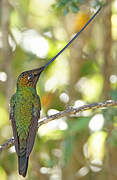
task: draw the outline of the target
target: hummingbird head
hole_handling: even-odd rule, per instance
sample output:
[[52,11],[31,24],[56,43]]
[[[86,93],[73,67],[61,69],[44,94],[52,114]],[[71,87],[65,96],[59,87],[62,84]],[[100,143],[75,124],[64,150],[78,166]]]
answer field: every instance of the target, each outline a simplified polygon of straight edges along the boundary
[[25,87],[36,88],[36,85],[38,80],[41,73],[44,69],[44,65],[43,67],[27,71],[21,73],[18,78],[17,83],[17,87]]

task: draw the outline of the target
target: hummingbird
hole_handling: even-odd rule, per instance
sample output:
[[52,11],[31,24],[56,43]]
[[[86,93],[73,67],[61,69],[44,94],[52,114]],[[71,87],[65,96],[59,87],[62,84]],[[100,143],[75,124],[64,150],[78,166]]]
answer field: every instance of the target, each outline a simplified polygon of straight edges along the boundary
[[31,151],[32,151],[35,140],[36,134],[38,127],[38,121],[40,117],[41,106],[40,99],[37,93],[36,89],[36,85],[41,74],[47,66],[53,62],[78,36],[87,26],[94,18],[99,12],[101,10],[101,6],[89,20],[81,30],[82,31],[78,32],[64,48],[46,64],[42,67],[31,70],[26,71],[21,73],[18,78],[17,81],[17,86],[16,93],[11,97],[10,104],[10,118],[12,126],[13,134],[14,138],[14,142],[16,153],[18,157],[18,166],[19,174],[25,177],[27,173],[28,166],[28,162]]

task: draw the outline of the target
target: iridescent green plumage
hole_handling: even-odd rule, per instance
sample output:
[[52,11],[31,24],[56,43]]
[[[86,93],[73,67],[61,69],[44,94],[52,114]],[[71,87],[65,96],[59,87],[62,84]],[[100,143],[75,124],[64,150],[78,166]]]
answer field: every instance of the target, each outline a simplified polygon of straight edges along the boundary
[[36,133],[38,126],[38,120],[40,116],[40,112],[41,108],[39,96],[37,95],[36,88],[36,84],[38,80],[40,74],[44,69],[42,66],[41,68],[32,70],[30,71],[23,72],[18,78],[17,85],[17,89],[16,93],[12,96],[10,103],[10,118],[12,123],[13,133],[15,141],[15,147],[18,157],[19,170],[19,174],[20,174],[25,177],[26,175],[28,164],[28,158],[32,150],[34,144]]

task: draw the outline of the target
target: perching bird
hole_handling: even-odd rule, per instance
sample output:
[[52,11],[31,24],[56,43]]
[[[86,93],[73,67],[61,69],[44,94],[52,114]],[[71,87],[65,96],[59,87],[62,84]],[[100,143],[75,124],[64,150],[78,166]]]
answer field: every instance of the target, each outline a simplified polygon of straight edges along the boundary
[[46,67],[56,59],[73,41],[73,40],[77,38],[79,34],[80,34],[99,12],[101,8],[100,7],[97,11],[87,23],[81,30],[81,31],[76,34],[73,38],[56,56],[44,66],[40,68],[27,71],[24,72],[19,75],[17,82],[17,88],[16,92],[12,97],[10,101],[10,118],[12,125],[14,139],[15,147],[18,158],[18,162],[19,174],[25,177],[27,172],[29,156],[32,150],[34,143],[37,130],[38,126],[38,120],[40,117],[40,112],[41,108],[40,99],[38,95],[37,96],[36,85],[40,75]]
[[36,89],[36,85],[39,77],[44,68],[45,67],[41,67],[41,68],[24,72],[18,77],[17,84],[17,89],[16,93],[12,96],[10,103],[10,117],[12,124],[14,140],[15,140],[15,147],[18,158],[19,174],[25,177],[26,175],[28,164],[28,158],[31,152],[33,147],[37,129],[38,127],[38,119],[40,118],[40,114],[41,106],[39,97],[37,94]]

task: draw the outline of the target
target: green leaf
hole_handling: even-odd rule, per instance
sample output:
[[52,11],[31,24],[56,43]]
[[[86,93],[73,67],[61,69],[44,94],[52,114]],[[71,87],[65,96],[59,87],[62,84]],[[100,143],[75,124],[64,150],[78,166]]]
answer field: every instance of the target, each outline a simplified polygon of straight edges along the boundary
[[61,0],[63,1],[59,1],[56,6],[56,8],[60,8],[64,7],[67,2],[66,0]]
[[77,13],[79,11],[79,7],[75,4],[72,4],[71,9],[73,13]]

